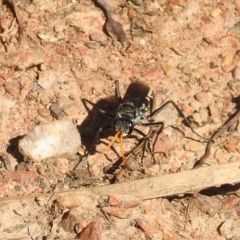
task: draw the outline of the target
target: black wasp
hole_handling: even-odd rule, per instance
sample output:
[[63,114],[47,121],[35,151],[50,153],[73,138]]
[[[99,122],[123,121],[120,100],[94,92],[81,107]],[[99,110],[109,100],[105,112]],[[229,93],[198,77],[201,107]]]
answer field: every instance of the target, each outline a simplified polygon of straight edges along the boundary
[[[180,116],[184,119],[185,124],[197,135],[202,138],[199,134],[194,131],[190,125],[189,121],[186,118],[180,108],[176,105],[174,101],[170,100],[165,103],[154,111],[153,110],[155,104],[154,97],[154,93],[146,83],[138,81],[136,81],[130,84],[123,98],[121,96],[119,88],[119,82],[117,79],[115,82],[115,99],[118,105],[118,107],[115,115],[112,114],[101,109],[98,109],[101,113],[108,117],[112,119],[112,124],[99,128],[96,134],[94,142],[92,146],[93,147],[98,139],[101,132],[108,129],[110,129],[116,134],[112,140],[102,153],[99,159],[102,157],[111,146],[117,137],[120,137],[120,143],[122,154],[123,160],[124,162],[124,155],[122,149],[122,137],[126,137],[132,134],[133,130],[144,137],[147,135],[140,130],[136,128],[136,126],[155,127],[161,126],[161,130],[164,126],[164,122],[154,122],[153,118],[163,110],[167,105],[172,104],[178,112]],[[142,122],[147,119],[147,122]],[[96,160],[94,164],[97,162]]]

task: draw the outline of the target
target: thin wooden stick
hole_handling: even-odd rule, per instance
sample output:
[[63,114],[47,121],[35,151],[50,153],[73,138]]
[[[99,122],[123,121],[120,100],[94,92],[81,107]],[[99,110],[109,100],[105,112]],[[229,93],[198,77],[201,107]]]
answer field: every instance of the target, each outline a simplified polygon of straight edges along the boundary
[[33,200],[34,198],[39,197],[45,198],[47,199],[51,198],[51,201],[55,199],[63,194],[80,194],[87,191],[89,194],[104,195],[124,194],[131,195],[143,200],[148,199],[163,197],[174,195],[182,193],[193,193],[203,189],[224,184],[230,184],[240,182],[240,161],[238,162],[201,168],[182,172],[173,174],[169,174],[158,177],[149,178],[128,182],[116,184],[95,187],[72,190],[67,191],[58,193],[45,194],[26,196],[6,197],[0,198],[0,202],[5,201]]

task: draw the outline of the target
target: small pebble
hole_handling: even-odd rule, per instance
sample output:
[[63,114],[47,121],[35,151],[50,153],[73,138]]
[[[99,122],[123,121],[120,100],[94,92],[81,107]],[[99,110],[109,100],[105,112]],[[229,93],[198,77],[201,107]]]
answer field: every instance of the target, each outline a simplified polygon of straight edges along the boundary
[[235,11],[240,11],[240,4],[238,2],[237,5],[235,9],[237,10]]
[[11,24],[11,21],[13,21],[7,18],[4,18],[4,17],[0,19],[0,28],[4,30],[4,29],[8,28]]
[[10,94],[13,98],[18,98],[20,94],[20,85],[18,83],[14,82],[7,82],[5,83],[4,84],[4,88],[6,92]]
[[34,179],[38,177],[38,173],[34,170],[27,171],[21,170],[16,170],[14,171],[9,171],[4,174],[4,179],[8,181],[25,181],[30,179]]
[[[192,101],[190,104],[191,107],[193,108],[192,113],[193,111],[193,110],[198,111],[200,110],[201,106],[202,106],[200,102],[196,101]],[[188,111],[185,112],[188,113]]]
[[225,142],[224,147],[228,152],[229,153],[230,153],[236,150],[238,146],[239,142],[240,144],[240,139],[234,138],[235,139],[230,139]]
[[161,78],[162,76],[161,72],[157,69],[155,68],[153,69],[151,69],[146,71],[142,73],[142,77],[146,78],[148,80],[156,80]]
[[6,170],[10,171],[11,170],[12,170],[11,162],[8,156],[6,155],[8,154],[0,153],[0,162],[2,162]]
[[107,71],[106,74],[110,79],[114,80],[120,78],[122,75],[122,71],[121,70],[116,68],[117,69],[112,69],[111,71]]
[[59,194],[61,195],[57,196],[57,204],[59,208],[64,209],[68,208],[71,209],[79,207],[81,207],[81,209],[89,210],[93,210],[97,205],[98,204],[97,199],[98,198],[94,195],[89,194],[89,192],[84,192],[80,193],[64,194]]
[[55,118],[59,120],[63,118],[65,115],[61,109],[60,108],[58,104],[56,103],[54,103],[49,106],[51,107],[49,107],[51,112]]
[[39,115],[43,117],[48,117],[49,116],[49,112],[46,108],[42,107],[41,107],[37,110]]
[[90,49],[97,49],[99,47],[99,43],[95,42],[87,42],[85,45]]
[[220,227],[219,229],[220,235],[226,238],[226,239],[230,239],[233,235],[233,219],[227,219]]
[[143,214],[147,214],[153,211],[153,206],[151,205],[147,205],[143,210]]
[[231,63],[232,65],[232,63],[234,59],[234,55],[233,54],[229,54],[229,55],[224,56],[221,61],[221,66],[222,68],[225,67],[229,66]]
[[10,67],[20,70],[24,70],[32,66],[36,66],[41,64],[44,62],[44,58],[42,53],[35,50],[34,51],[22,52],[19,51],[8,54],[1,56],[5,59],[4,61],[4,65]]
[[87,227],[82,230],[79,235],[78,239],[81,240],[98,240],[102,239],[101,237],[102,229],[102,225],[100,221],[98,220],[96,221],[92,221],[89,225],[88,223]]
[[122,207],[127,208],[127,209],[130,208],[134,208],[138,206],[139,206],[140,202],[141,201],[134,199],[136,200],[129,199],[128,201],[126,200],[127,201],[122,201]]
[[46,105],[48,105],[50,103],[50,99],[49,96],[48,96],[45,94],[40,94],[39,93],[38,98],[41,104]]
[[232,71],[232,74],[233,78],[238,79],[239,79],[240,82],[240,66],[236,66]]
[[124,209],[126,208],[114,207],[103,207],[102,210],[104,212],[120,219],[125,219],[129,218],[132,214],[132,212],[128,210]]
[[37,82],[38,82],[39,86],[40,86],[44,89],[46,90],[51,88],[53,85],[57,83],[58,79],[59,79],[57,75],[54,71],[50,70],[45,70],[47,71],[39,72],[39,78]]
[[217,149],[215,153],[215,157],[217,161],[220,165],[223,164],[224,164],[228,163],[229,159],[229,154],[225,151],[222,149]]
[[139,42],[140,45],[144,46],[146,44],[146,40],[142,38],[141,38]]
[[208,102],[209,98],[209,96],[207,92],[201,92],[196,94],[195,95],[194,97],[198,102],[203,103]]
[[181,68],[183,69],[181,69],[183,74],[187,75],[191,75],[193,71],[192,67],[190,65],[186,65]]
[[165,61],[161,61],[160,64],[161,67],[165,74],[167,75],[170,70],[172,69],[171,65],[170,65],[166,62]]
[[132,2],[138,6],[140,6],[144,4],[144,0],[132,0]]
[[0,95],[0,115],[1,117],[6,119],[10,113],[10,111],[15,105],[16,104],[15,101],[12,100],[7,98],[4,96]]
[[195,207],[202,212],[202,213],[207,214],[210,216],[213,216],[219,212],[222,207],[222,200],[217,196],[210,196],[212,197],[201,195],[197,195],[197,194],[192,197],[189,202]]
[[239,217],[240,215],[240,202],[239,200],[235,207],[236,213]]
[[207,109],[203,108],[202,109],[201,108],[199,112],[200,114],[200,115],[203,120],[203,122],[207,122],[208,120],[209,115],[209,111]]
[[201,19],[205,24],[209,24],[213,21],[212,20],[209,16],[203,15],[201,18]]
[[192,142],[185,145],[184,148],[186,151],[195,152],[196,153],[200,151],[201,149],[201,143],[192,141]]
[[79,107],[75,104],[74,103],[69,105],[68,105],[62,108],[63,112],[67,115],[65,116],[73,117],[77,117],[79,112]]
[[79,211],[76,209],[72,209],[70,210],[64,214],[64,218],[61,221],[59,225],[64,229],[64,231],[73,233],[75,230],[76,223],[77,225],[81,220],[79,215],[80,215]]
[[149,224],[150,223],[146,221],[141,219],[137,219],[136,222],[137,227],[141,229],[146,235],[147,236],[150,238],[153,237],[153,236],[156,231],[156,229]]
[[185,0],[175,0],[175,4],[179,6],[184,6],[185,4]]
[[89,36],[90,40],[98,42],[104,45],[107,44],[108,40],[106,36],[107,35],[105,35],[101,33],[91,33]]
[[226,209],[231,209],[237,206],[239,202],[239,198],[237,197],[233,197],[230,199],[228,199],[223,202],[223,208]]
[[54,27],[54,31],[58,33],[63,31],[64,30],[64,26],[60,24],[61,25],[58,25]]
[[210,14],[213,18],[215,18],[219,16],[222,12],[220,8],[216,8],[212,10]]
[[90,69],[95,72],[97,71],[99,66],[98,65],[97,60],[92,57],[85,55],[83,55],[82,58],[82,63],[84,64]]
[[70,96],[62,94],[58,96],[58,104],[60,108],[64,108],[62,107],[67,106],[74,103],[73,102],[69,97]]
[[[121,194],[121,195],[110,196],[116,198],[119,204],[121,201],[121,206],[124,208],[133,208],[137,206],[139,206],[140,202],[139,199],[130,195]],[[110,197],[109,198],[110,200]]]
[[234,79],[230,80],[227,84],[231,90],[233,90],[237,92],[240,92],[240,79]]
[[211,115],[213,117],[218,117],[219,115],[219,109],[214,105],[209,105],[210,116]]
[[68,160],[67,158],[58,158],[58,160],[56,164],[56,171],[60,173],[61,174],[65,174],[69,171],[69,167]]
[[200,126],[202,126],[206,121],[207,123],[208,118],[204,118],[201,114],[200,112],[196,112],[192,114],[193,121],[199,125]]
[[120,204],[119,200],[115,197],[113,196],[109,196],[108,201],[109,205],[114,206],[118,206]]

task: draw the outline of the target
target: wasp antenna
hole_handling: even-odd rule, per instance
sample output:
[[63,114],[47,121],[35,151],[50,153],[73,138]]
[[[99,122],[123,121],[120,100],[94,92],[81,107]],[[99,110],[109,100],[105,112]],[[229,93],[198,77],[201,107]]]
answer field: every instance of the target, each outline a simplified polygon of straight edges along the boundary
[[95,160],[94,160],[92,164],[91,163],[92,166],[96,164],[103,156],[110,148],[112,146],[116,139],[119,135],[119,134],[122,132],[118,131],[113,138],[106,148],[102,151],[101,155]]
[[126,159],[124,154],[123,143],[123,133],[124,132],[120,131],[120,145],[122,160],[122,164],[120,165],[125,165],[126,163]]

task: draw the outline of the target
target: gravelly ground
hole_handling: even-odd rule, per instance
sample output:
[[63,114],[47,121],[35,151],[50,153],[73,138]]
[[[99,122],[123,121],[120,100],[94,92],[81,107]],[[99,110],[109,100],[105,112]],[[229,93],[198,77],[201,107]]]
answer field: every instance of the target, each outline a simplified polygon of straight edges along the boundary
[[[112,174],[106,174],[106,170],[119,159],[119,144],[115,143],[113,148],[90,169],[94,177],[90,178],[86,163],[93,163],[112,137],[107,132],[96,147],[96,152],[80,163],[74,175],[72,170],[79,160],[79,155],[68,158],[63,157],[44,160],[39,163],[25,162],[17,147],[19,139],[37,125],[49,122],[56,119],[49,107],[55,102],[63,114],[58,117],[71,119],[78,127],[82,135],[83,150],[90,145],[98,128],[110,121],[103,116],[93,114],[98,106],[112,110],[115,106],[111,98],[114,94],[114,81],[119,79],[122,96],[133,80],[145,81],[154,90],[157,107],[169,100],[173,100],[190,120],[195,132],[208,139],[234,112],[237,104],[232,101],[240,95],[240,4],[237,0],[219,1],[190,1],[184,0],[154,1],[107,1],[113,7],[112,18],[121,23],[127,37],[120,43],[115,36],[111,38],[106,31],[106,18],[101,8],[90,0],[80,1],[21,1],[17,2],[18,13],[25,28],[19,42],[19,26],[11,4],[7,1],[0,1],[0,54],[0,132],[1,172],[0,193],[1,197],[27,195],[56,192],[89,185],[109,184]],[[0,201],[0,225],[1,239],[168,239],[240,239],[239,216],[240,197],[232,195],[197,196],[147,200],[140,202],[134,198],[135,207],[123,206],[131,201],[117,195],[108,197],[81,196],[79,201],[86,203],[71,209],[60,210],[59,206],[49,202],[31,200],[7,201]],[[204,153],[206,143],[183,124],[176,110],[170,105],[156,117],[154,121],[165,121],[165,126],[155,145],[154,163],[147,152],[141,163],[141,155],[137,156],[124,181],[190,170],[194,164]],[[240,157],[240,128],[238,122],[215,142],[206,164],[221,164],[238,161]],[[124,140],[125,152],[130,151],[138,141],[139,136]],[[73,196],[69,196],[70,201],[75,201]],[[103,211],[102,207],[112,206]]]

